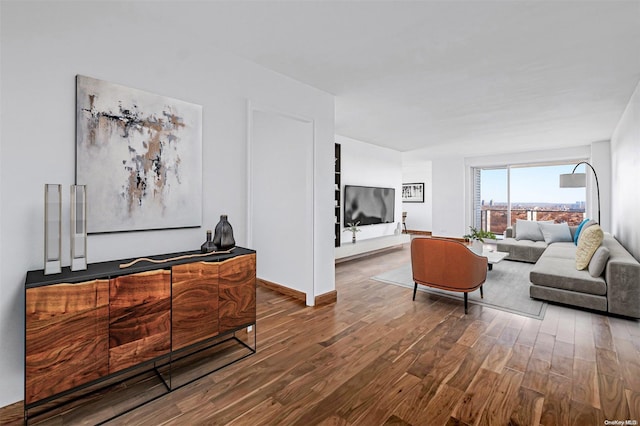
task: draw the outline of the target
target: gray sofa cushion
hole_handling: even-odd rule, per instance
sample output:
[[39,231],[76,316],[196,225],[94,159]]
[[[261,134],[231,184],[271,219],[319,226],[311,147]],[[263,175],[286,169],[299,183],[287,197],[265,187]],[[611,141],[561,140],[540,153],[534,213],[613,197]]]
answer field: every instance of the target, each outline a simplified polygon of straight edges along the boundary
[[530,273],[530,281],[534,284],[542,286],[551,287],[572,291],[598,295],[606,295],[607,291],[606,283],[603,277],[592,277],[586,270],[578,271],[575,267],[575,259],[577,247],[571,242],[551,244],[545,251],[534,266]]
[[576,246],[571,242],[562,242],[560,243],[555,243],[549,246],[547,250],[548,252],[548,256],[566,259],[575,260],[576,252]]
[[516,221],[516,231],[515,238],[520,241],[523,240],[540,241],[545,240],[538,224],[538,222],[518,219]]
[[589,309],[597,310],[606,312],[608,309],[607,297],[601,296],[558,289],[550,287],[539,286],[532,284],[530,287],[530,296],[533,298],[551,301],[568,305],[577,306]]
[[544,223],[540,222],[539,226],[543,236],[544,240],[547,244],[551,244],[557,242],[573,242],[569,226],[565,223],[556,224],[554,223]]
[[556,288],[566,290],[597,295],[607,295],[607,286],[603,277],[593,277],[585,270],[575,270],[575,259],[567,259],[550,256],[543,254],[530,272],[530,281],[536,285]]
[[543,241],[517,240],[514,238],[506,238],[497,242],[497,250],[503,252],[509,253],[506,259],[535,263],[546,249],[548,245]]

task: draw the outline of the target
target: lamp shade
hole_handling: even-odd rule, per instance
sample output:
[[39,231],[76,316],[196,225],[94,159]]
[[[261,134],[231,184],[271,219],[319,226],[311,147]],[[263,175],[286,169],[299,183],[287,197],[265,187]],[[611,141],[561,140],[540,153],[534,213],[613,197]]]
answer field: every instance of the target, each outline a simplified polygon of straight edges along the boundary
[[579,188],[586,187],[586,173],[572,173],[570,174],[560,174],[559,186],[562,188]]

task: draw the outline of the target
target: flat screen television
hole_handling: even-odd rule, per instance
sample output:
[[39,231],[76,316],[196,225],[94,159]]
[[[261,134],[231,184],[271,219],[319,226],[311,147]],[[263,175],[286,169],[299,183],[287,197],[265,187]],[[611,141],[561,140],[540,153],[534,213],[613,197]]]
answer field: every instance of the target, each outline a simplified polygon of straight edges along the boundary
[[394,222],[395,196],[395,188],[386,188],[346,185],[344,192],[344,224],[360,222],[359,226]]

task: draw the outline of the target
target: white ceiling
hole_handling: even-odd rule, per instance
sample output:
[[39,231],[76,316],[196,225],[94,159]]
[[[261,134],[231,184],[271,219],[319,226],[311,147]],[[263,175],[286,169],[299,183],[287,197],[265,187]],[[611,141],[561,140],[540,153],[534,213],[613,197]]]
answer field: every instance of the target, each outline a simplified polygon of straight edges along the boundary
[[640,1],[548,1],[257,1],[195,3],[194,28],[214,46],[336,95],[336,133],[402,151],[418,150],[416,154],[463,150],[468,153],[488,153],[583,145],[610,138],[640,78]]

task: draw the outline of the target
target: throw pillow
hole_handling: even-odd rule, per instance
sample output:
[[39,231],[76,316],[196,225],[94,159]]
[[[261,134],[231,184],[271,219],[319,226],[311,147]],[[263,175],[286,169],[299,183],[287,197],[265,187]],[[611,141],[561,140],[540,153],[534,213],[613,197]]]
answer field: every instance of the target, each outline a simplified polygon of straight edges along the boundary
[[544,239],[539,227],[538,222],[518,219],[516,221],[516,240],[522,240],[543,241]]
[[583,227],[589,220],[590,219],[584,219],[579,225],[575,232],[573,241],[577,246],[579,235]]
[[589,274],[593,277],[597,277],[601,276],[604,271],[606,265],[610,255],[610,250],[606,247],[601,245],[595,252],[590,261],[588,267]]
[[583,226],[581,230],[580,234],[578,237],[578,243],[579,245],[580,238],[586,229],[594,225],[597,225],[598,223],[598,222],[592,219],[589,219]]
[[573,242],[571,232],[567,223],[555,224],[546,223],[540,222],[539,225],[541,231],[545,242],[549,244],[556,242]]
[[602,242],[604,237],[603,231],[598,224],[589,227],[581,232],[581,236],[579,239],[576,254],[576,270],[582,270],[586,269],[593,255]]

